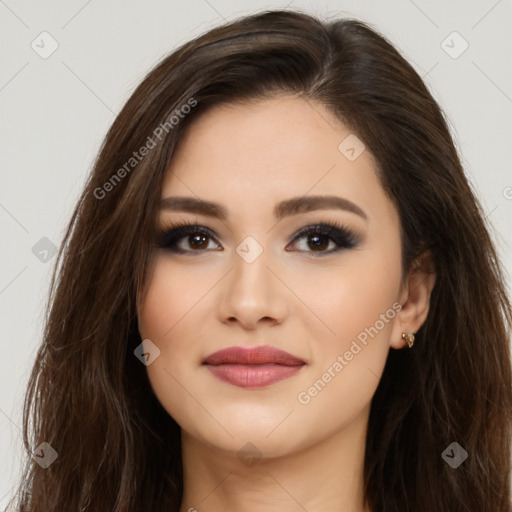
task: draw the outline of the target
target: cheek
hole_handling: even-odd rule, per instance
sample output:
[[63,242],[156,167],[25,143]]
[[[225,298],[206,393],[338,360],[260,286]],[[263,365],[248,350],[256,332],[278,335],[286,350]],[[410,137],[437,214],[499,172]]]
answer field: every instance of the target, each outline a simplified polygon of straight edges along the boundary
[[[369,329],[373,335],[371,339],[385,340],[389,335],[396,312],[393,306],[397,298],[400,285],[401,273],[399,258],[384,258],[374,254],[370,251],[360,251],[342,257],[336,265],[311,266],[302,269],[298,268],[294,269],[298,276],[294,290],[310,311],[304,311],[303,317],[309,327],[309,338],[318,342],[325,340],[321,345],[331,356],[334,350],[347,350],[352,340],[359,338],[363,343]],[[377,337],[374,328],[379,331]]]
[[143,338],[149,338],[154,341],[161,340],[177,321],[180,313],[179,308],[180,302],[179,298],[184,292],[182,285],[179,280],[179,275],[174,275],[166,269],[165,260],[159,256],[154,263],[151,273],[148,277],[148,281],[146,291],[141,308],[138,313],[139,327],[140,333]]
[[[315,331],[313,324],[318,328],[316,318],[310,321],[309,336],[313,349],[313,365],[307,379],[300,382],[300,389],[295,400],[302,423],[306,428],[313,429],[321,436],[330,434],[355,419],[370,402],[378,385],[389,351],[389,342],[397,307],[396,295],[401,275],[398,261],[394,263],[373,261],[372,268],[364,258],[356,263],[356,257],[346,268],[322,269],[308,275],[316,286],[308,292],[309,305],[329,328]],[[307,293],[305,286],[302,293]],[[318,418],[325,418],[319,423]]]
[[182,339],[184,345],[190,346],[183,337],[175,334],[179,331],[184,329],[192,316],[198,314],[200,303],[208,291],[215,283],[215,276],[212,271],[204,272],[198,267],[179,266],[164,255],[157,257],[152,273],[148,278],[147,290],[140,310],[138,314],[140,334],[163,344],[166,340],[172,338],[173,342],[179,344]]
[[145,296],[138,314],[139,330],[142,339],[149,339],[160,349],[160,355],[147,369],[150,379],[160,378],[168,380],[170,375],[166,372],[175,372],[175,368],[180,368],[180,362],[194,357],[194,350],[197,350],[197,344],[191,342],[197,334],[197,322],[193,326],[189,319],[200,310],[197,306],[205,292],[205,285],[198,282],[190,280],[190,273],[177,271],[164,256],[158,258],[149,279]]
[[392,306],[397,296],[396,291],[398,287],[399,275],[389,268],[373,266],[371,272],[367,266],[359,266],[352,269],[349,275],[345,276],[338,291],[333,290],[329,308],[329,314],[337,329],[345,340],[357,338],[364,342],[364,334],[372,327],[376,327],[378,331],[383,331],[381,339],[387,335],[391,324],[388,320],[394,317]]
[[398,239],[382,244],[383,250],[359,250],[343,256],[335,266],[312,266],[308,271],[295,269],[296,274],[302,276],[298,293],[314,315],[305,311],[302,317],[308,320],[304,325],[313,350],[312,357],[314,364],[306,382],[301,382],[302,400],[298,400],[301,405],[307,405],[303,413],[310,419],[326,410],[332,410],[333,425],[344,421],[347,414],[354,413],[371,400],[379,381],[390,349],[389,343],[397,311],[400,307],[396,301],[401,281],[400,251],[395,248],[394,243],[399,243]]
[[197,342],[201,335],[198,327],[204,319],[198,320],[201,313],[201,299],[213,284],[204,279],[196,279],[193,272],[178,271],[176,265],[171,265],[164,255],[158,259],[150,276],[143,302],[138,313],[139,331],[142,339],[149,339],[160,349],[160,354],[146,369],[151,386],[156,396],[164,408],[181,426],[185,426],[194,431],[194,419],[199,413],[197,402],[191,397],[196,395],[194,382],[195,372],[200,359],[200,342]]

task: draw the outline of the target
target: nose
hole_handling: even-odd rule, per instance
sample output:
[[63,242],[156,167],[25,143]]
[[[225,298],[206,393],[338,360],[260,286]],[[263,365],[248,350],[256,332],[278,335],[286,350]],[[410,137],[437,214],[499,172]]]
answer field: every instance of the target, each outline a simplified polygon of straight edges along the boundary
[[255,261],[247,262],[234,251],[233,258],[233,267],[226,277],[220,289],[221,295],[218,308],[219,321],[228,324],[239,324],[248,330],[256,329],[260,324],[276,325],[282,323],[288,314],[288,299],[286,287],[276,276],[279,272],[270,267],[266,252],[264,251]]

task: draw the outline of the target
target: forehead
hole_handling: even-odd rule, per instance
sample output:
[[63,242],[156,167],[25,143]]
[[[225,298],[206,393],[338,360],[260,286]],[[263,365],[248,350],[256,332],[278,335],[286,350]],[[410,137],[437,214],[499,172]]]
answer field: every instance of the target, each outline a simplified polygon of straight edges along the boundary
[[358,140],[348,127],[343,124],[322,104],[295,96],[282,96],[254,102],[218,105],[201,114],[187,129],[174,155],[163,183],[162,196],[181,195],[193,196],[248,208],[255,210],[265,202],[277,202],[285,197],[309,194],[335,194],[365,203],[386,199],[376,173],[376,160],[366,148],[356,159],[349,159],[344,151],[344,141]]
[[238,164],[244,164],[240,172],[247,178],[265,171],[262,165],[269,164],[274,172],[294,168],[299,169],[310,164],[311,159],[324,161],[336,155],[341,138],[350,133],[323,105],[292,96],[282,96],[257,102],[237,103],[214,106],[200,116],[188,127],[171,163],[171,167],[187,168],[199,163],[204,164],[206,160],[218,171],[216,163],[220,163],[222,168],[229,164],[231,176]]

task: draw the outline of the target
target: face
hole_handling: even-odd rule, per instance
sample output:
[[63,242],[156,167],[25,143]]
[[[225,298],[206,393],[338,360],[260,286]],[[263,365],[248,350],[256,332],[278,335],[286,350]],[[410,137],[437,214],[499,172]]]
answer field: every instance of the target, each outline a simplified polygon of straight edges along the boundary
[[[138,315],[140,334],[150,352],[158,346],[159,354],[146,368],[156,396],[188,437],[210,447],[236,452],[249,440],[262,452],[278,456],[301,450],[343,430],[367,415],[390,348],[402,348],[400,310],[403,299],[399,216],[378,180],[375,160],[347,128],[321,105],[291,96],[282,96],[255,103],[217,106],[192,123],[175,154],[163,184],[158,225],[162,232]],[[217,208],[193,209],[196,199],[217,204]],[[243,349],[224,356],[207,358],[218,351],[235,347]],[[190,198],[185,205],[169,198]],[[329,196],[332,201],[313,200],[319,196]],[[294,356],[282,359],[279,350]],[[264,346],[267,350],[245,351]]]

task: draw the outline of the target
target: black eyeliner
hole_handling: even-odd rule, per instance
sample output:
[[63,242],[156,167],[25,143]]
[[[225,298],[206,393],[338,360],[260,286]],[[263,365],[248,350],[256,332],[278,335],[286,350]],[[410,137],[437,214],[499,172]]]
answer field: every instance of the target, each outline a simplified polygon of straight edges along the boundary
[[[319,256],[331,254],[343,249],[351,249],[355,247],[359,244],[359,237],[349,229],[337,222],[322,222],[307,226],[299,231],[292,239],[292,243],[306,236],[315,235],[326,236],[332,239],[338,247],[330,251],[317,252]],[[316,251],[309,251],[313,253]]]
[[[345,249],[352,249],[359,245],[359,236],[339,222],[335,221],[321,222],[309,225],[303,228],[293,235],[290,243],[294,243],[304,237],[314,235],[327,237],[333,241],[337,247],[328,251],[297,251],[302,252],[310,253],[315,257],[320,257],[329,255]],[[173,253],[182,254],[205,252],[205,250],[182,250],[177,247],[176,242],[188,235],[201,235],[211,239],[217,243],[215,234],[209,229],[195,222],[185,221],[179,221],[175,223],[166,223],[162,227],[157,229],[155,242],[155,246]]]
[[175,253],[183,254],[194,251],[185,251],[176,247],[175,243],[186,235],[199,234],[209,238],[215,239],[214,233],[209,229],[194,222],[185,221],[181,221],[175,224],[166,224],[164,227],[157,229],[155,246],[159,248],[168,250]]

